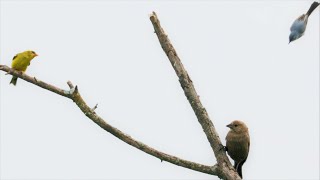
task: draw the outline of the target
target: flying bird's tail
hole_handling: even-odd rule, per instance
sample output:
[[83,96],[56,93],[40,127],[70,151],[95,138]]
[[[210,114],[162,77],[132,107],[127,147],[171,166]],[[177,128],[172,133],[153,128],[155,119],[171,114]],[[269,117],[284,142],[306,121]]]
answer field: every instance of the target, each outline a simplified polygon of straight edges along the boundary
[[319,4],[319,3],[315,1],[316,2],[313,2],[308,11],[306,14],[308,17],[314,10],[315,9],[316,9]]
[[10,82],[10,84],[12,84],[16,86],[17,81],[18,77],[14,76],[13,76]]

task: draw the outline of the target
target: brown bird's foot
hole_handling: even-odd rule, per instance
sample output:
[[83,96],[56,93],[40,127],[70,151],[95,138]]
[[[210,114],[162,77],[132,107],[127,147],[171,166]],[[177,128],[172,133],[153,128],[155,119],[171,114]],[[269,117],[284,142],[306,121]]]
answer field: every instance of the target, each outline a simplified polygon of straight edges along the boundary
[[228,150],[227,146],[225,146],[224,145],[223,150],[227,152]]
[[227,147],[221,144],[220,145],[220,150],[227,151]]

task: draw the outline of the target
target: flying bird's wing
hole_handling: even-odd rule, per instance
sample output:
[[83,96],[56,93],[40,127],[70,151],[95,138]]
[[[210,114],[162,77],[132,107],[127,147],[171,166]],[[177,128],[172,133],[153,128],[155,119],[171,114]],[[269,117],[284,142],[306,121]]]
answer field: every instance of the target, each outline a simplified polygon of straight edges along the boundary
[[295,20],[290,29],[290,31],[295,31],[300,33],[303,34],[306,28],[306,22],[304,20],[306,16],[307,15],[302,14],[304,15],[302,15],[297,19]]

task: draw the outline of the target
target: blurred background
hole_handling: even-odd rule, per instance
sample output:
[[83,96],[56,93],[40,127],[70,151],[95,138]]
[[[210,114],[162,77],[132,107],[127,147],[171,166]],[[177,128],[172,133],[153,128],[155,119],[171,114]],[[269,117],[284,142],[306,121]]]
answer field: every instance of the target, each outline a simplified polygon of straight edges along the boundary
[[[76,85],[86,102],[92,107],[98,102],[97,113],[109,123],[135,138],[161,151],[192,161],[213,166],[216,160],[208,142],[181,88],[176,75],[160,45],[149,18],[150,14],[155,11],[191,78],[200,97],[216,128],[223,143],[228,130],[226,125],[237,118],[248,125],[251,137],[251,147],[248,159],[243,168],[244,179],[319,179],[319,6],[311,16],[304,36],[288,45],[291,25],[296,18],[307,11],[313,1],[141,1],[72,1],[40,1],[0,0],[0,64],[10,65],[14,55],[25,50],[34,50],[38,55],[28,68],[27,74],[64,89],[69,89],[66,83],[69,79]],[[85,116],[72,101],[19,79],[16,87],[9,85],[11,76],[0,72],[0,174],[1,179],[216,179],[219,178],[176,166],[153,157],[124,143],[102,129]]]

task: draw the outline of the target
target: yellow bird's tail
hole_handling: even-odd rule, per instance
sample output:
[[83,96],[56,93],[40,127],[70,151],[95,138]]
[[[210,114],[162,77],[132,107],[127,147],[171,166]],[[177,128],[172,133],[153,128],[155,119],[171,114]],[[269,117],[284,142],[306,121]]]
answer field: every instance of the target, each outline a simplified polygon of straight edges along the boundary
[[16,86],[17,81],[18,77],[14,76],[13,76],[10,82],[10,84],[12,84]]

